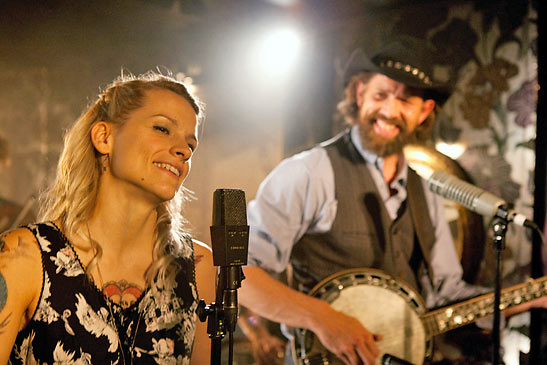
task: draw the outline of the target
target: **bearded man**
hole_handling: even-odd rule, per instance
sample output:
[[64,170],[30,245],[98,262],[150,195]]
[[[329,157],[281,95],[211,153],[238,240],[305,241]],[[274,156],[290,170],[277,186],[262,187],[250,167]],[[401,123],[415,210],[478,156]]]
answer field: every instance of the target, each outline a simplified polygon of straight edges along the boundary
[[[448,96],[448,86],[434,80],[432,54],[427,45],[396,42],[369,58],[363,51],[355,51],[348,68],[349,75],[344,100],[338,105],[351,127],[329,141],[282,161],[261,184],[255,199],[248,204],[248,221],[250,226],[249,261],[240,295],[242,305],[268,319],[294,327],[311,330],[327,349],[348,364],[374,364],[380,352],[379,345],[387,334],[370,332],[359,320],[334,309],[325,301],[306,295],[321,280],[343,270],[353,268],[369,268],[380,269],[397,280],[401,280],[422,295],[428,309],[482,293],[483,289],[469,285],[462,280],[462,270],[443,211],[443,200],[429,192],[427,185],[407,164],[402,151],[405,145],[422,138],[432,126],[436,112]],[[283,272],[290,265],[292,273],[289,286],[274,279],[272,274]]]

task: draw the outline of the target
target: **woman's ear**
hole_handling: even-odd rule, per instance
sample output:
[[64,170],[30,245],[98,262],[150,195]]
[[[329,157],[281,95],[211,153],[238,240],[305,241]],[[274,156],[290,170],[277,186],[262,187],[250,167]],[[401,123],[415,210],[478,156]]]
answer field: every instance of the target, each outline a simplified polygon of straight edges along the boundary
[[113,127],[111,123],[104,121],[99,121],[92,127],[91,132],[91,139],[94,146],[97,151],[101,154],[105,155],[109,155],[112,149],[112,135]]

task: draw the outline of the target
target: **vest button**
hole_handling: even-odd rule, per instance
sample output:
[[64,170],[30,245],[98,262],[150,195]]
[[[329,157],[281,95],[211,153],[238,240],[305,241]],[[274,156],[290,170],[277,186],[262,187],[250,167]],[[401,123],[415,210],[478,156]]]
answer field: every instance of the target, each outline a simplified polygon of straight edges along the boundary
[[394,228],[393,230],[393,234],[395,235],[399,233],[399,229],[398,228]]

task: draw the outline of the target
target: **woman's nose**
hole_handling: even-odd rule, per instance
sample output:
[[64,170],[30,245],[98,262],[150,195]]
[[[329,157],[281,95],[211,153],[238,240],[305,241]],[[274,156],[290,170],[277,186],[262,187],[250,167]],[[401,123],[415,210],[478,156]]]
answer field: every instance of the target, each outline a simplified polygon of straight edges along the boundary
[[180,157],[183,161],[187,161],[191,157],[192,153],[192,149],[186,144],[183,145],[174,147],[174,154],[178,157]]

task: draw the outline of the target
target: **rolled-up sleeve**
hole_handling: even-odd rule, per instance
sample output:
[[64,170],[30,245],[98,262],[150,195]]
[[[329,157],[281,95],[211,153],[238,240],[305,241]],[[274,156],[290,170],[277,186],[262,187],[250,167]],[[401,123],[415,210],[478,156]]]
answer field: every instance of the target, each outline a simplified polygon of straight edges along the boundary
[[336,203],[334,195],[334,176],[330,162],[324,148],[317,147],[311,150],[300,153],[281,162],[266,178],[260,185],[255,199],[249,202],[247,211],[250,230],[248,265],[257,266],[272,272],[282,272],[287,266],[294,244],[307,232],[324,232],[330,229],[336,213]]

